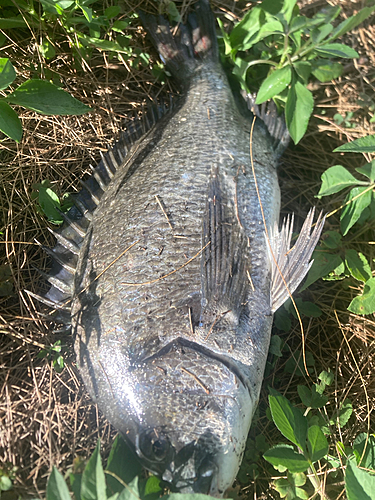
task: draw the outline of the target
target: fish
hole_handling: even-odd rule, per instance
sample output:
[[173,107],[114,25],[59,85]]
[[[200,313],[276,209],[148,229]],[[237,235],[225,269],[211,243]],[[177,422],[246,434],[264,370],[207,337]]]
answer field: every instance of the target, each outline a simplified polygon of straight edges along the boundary
[[53,308],[72,331],[78,367],[87,390],[104,415],[131,445],[144,467],[164,480],[173,491],[208,494],[220,498],[233,483],[240,465],[253,415],[258,403],[270,341],[274,313],[297,288],[312,264],[311,256],[322,230],[324,219],[320,214],[314,227],[314,209],[309,212],[297,240],[292,246],[293,217],[285,218],[279,231],[280,199],[277,166],[289,139],[284,120],[270,103],[257,107],[253,95],[241,104],[235,97],[220,62],[215,22],[208,0],[199,0],[187,22],[172,30],[165,18],[141,14],[141,18],[169,73],[181,83],[181,96],[176,102],[152,105],[141,120],[130,123],[116,145],[105,154],[89,179],[82,182],[82,190],[68,213],[60,213],[65,222],[62,229],[54,232],[57,242],[54,248],[46,249],[54,262],[48,278],[52,288],[41,300]]

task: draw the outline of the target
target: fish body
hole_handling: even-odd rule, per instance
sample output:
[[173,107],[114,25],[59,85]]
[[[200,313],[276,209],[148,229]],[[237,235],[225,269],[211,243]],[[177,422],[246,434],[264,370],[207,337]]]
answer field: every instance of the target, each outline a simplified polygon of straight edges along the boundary
[[[308,270],[311,253],[319,237],[321,221],[310,238],[311,217],[307,220],[301,249],[295,259],[284,256],[292,232],[289,222],[279,234],[280,193],[276,170],[280,148],[286,136],[285,127],[274,113],[262,113],[268,129],[259,118],[252,123],[253,114],[246,116],[238,108],[218,58],[212,15],[205,0],[198,3],[195,24],[190,33],[184,28],[179,42],[172,36],[166,23],[146,17],[145,23],[172,73],[184,80],[184,94],[174,111],[167,113],[122,155],[120,145],[104,159],[94,173],[102,187],[97,208],[84,211],[63,230],[54,253],[60,260],[48,301],[61,304],[71,295],[71,322],[80,372],[92,398],[113,425],[133,446],[143,465],[182,492],[201,492],[220,497],[233,482],[241,461],[252,417],[258,401],[270,340],[273,312],[289,296],[273,262],[278,261],[292,292]],[[81,195],[80,202],[92,203],[92,186],[86,185],[85,196]],[[61,264],[64,259],[74,263],[73,273]],[[265,225],[269,232],[269,246],[264,236]]]

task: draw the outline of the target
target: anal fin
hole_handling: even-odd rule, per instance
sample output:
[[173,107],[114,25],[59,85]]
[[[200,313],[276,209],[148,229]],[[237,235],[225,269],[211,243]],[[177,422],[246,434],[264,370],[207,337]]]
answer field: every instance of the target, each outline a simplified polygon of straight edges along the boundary
[[279,232],[277,225],[269,231],[269,242],[266,237],[268,251],[271,264],[271,296],[272,312],[276,311],[290,296],[294,292],[308,272],[313,262],[314,261],[310,261],[312,253],[319,239],[326,218],[320,213],[314,228],[311,233],[315,209],[313,207],[309,212],[298,237],[293,247],[290,247],[293,228],[293,216],[285,218]]

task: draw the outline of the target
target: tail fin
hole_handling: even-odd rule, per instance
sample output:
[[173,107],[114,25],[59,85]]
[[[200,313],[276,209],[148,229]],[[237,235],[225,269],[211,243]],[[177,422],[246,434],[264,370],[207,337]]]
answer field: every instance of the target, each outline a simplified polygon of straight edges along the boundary
[[161,16],[157,19],[153,16],[140,12],[139,15],[144,26],[150,35],[154,45],[158,51],[161,58],[172,75],[180,81],[184,81],[193,74],[199,60],[208,58],[214,61],[219,61],[218,45],[216,35],[215,20],[209,4],[209,0],[201,0],[196,4],[195,11],[189,15],[187,25],[180,24],[176,26],[176,33],[172,34],[170,26],[167,20]]

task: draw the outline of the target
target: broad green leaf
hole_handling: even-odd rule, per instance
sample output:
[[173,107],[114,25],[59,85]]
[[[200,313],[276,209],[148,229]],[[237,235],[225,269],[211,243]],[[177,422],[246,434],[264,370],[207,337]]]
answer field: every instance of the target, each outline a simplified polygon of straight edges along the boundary
[[312,93],[300,82],[296,81],[289,90],[285,110],[286,123],[290,134],[295,144],[299,142],[305,133],[307,128],[308,123],[313,110],[314,104]]
[[338,192],[350,186],[355,185],[361,184],[361,181],[358,181],[347,169],[340,165],[336,165],[327,169],[321,176],[322,184],[318,194],[316,197],[320,198],[323,196],[327,196]]
[[312,74],[321,82],[328,82],[337,78],[342,75],[343,68],[342,64],[338,62],[334,62],[329,60],[318,60],[316,61],[312,61]]
[[375,312],[375,278],[370,278],[365,284],[363,294],[354,298],[349,305],[348,310],[356,314],[363,315],[371,314]]
[[[297,2],[297,0],[284,0],[283,5],[283,7],[281,13],[288,25],[289,24],[293,15],[293,12]],[[298,9],[297,12],[298,14]]]
[[355,454],[357,460],[357,464],[364,468],[375,470],[375,438],[374,434],[367,435],[366,433],[360,433],[355,439],[353,445],[353,451]]
[[235,65],[233,69],[233,74],[237,77],[242,88],[243,89],[247,92],[249,92],[249,90],[246,81],[246,75],[249,63],[247,62],[243,59],[239,57],[237,57],[235,61]]
[[318,425],[314,425],[308,428],[308,449],[310,456],[311,461],[315,462],[322,459],[328,452],[329,447],[328,442],[326,438]]
[[42,114],[53,115],[79,115],[88,112],[91,108],[85,105],[60,88],[49,82],[44,80],[28,80],[22,84],[11,94],[6,97],[7,101],[27,108]]
[[[117,20],[113,23],[112,28],[112,30],[120,33],[126,29],[129,25],[130,23],[127,21],[123,21]],[[124,45],[122,44],[121,44],[122,46]]]
[[39,49],[41,53],[46,59],[50,59],[54,57],[56,54],[55,50],[51,43],[46,39],[45,38],[40,46],[39,44]]
[[291,81],[292,72],[290,66],[276,70],[271,73],[262,83],[258,92],[256,100],[256,104],[260,104],[270,99],[276,95],[280,93],[288,86]]
[[354,459],[350,459],[347,463],[345,478],[345,486],[347,498],[349,500],[375,500],[375,477],[368,472],[361,469],[356,466]]
[[4,101],[0,101],[0,131],[9,137],[17,142],[20,142],[22,135],[22,125],[16,112]]
[[279,335],[272,335],[270,343],[269,351],[272,355],[273,354],[278,357],[282,357],[281,347],[282,345],[282,341]]
[[283,6],[283,0],[263,0],[263,2],[259,5],[262,10],[267,12],[272,15],[276,15],[277,14],[282,10]]
[[248,11],[240,22],[236,25],[235,25],[230,34],[230,38],[231,46],[239,50],[246,50],[245,47],[249,48],[249,44],[252,38],[258,34],[261,24],[260,19],[260,15],[262,11],[259,7],[255,7]]
[[297,16],[292,19],[290,24],[288,33],[291,34],[294,32],[298,31],[305,27],[308,21],[308,19],[304,16]]
[[375,9],[374,5],[370,7],[366,7],[358,12],[355,16],[350,17],[339,24],[333,31],[331,36],[328,41],[331,41],[352,30],[370,16],[370,15]]
[[39,193],[38,200],[43,212],[53,224],[62,224],[63,220],[58,210],[61,210],[60,202],[58,197],[54,191],[46,185],[40,184],[38,188]]
[[280,444],[273,447],[263,454],[263,457],[270,463],[274,466],[280,466],[285,467],[288,471],[293,473],[306,471],[309,467],[309,462],[305,459],[303,455],[295,451],[293,447],[289,445],[284,444]]
[[221,19],[218,18],[217,21],[221,32],[222,40],[224,41],[224,45],[225,53],[226,56],[232,53],[232,48],[230,40],[230,38],[224,27],[224,25]]
[[321,394],[317,391],[317,386],[314,384],[310,390],[307,386],[298,385],[297,390],[302,402],[306,407],[316,409],[324,407],[328,403],[328,399],[325,395]]
[[322,235],[321,240],[321,245],[322,247],[326,247],[330,249],[335,249],[341,246],[341,243],[342,237],[338,231],[327,231]]
[[288,332],[291,328],[291,321],[290,316],[284,305],[278,309],[275,313],[274,319],[275,317],[274,323],[276,327],[277,328],[282,331]]
[[[316,317],[314,318],[320,317],[322,313],[321,309],[317,305],[313,303],[308,301],[304,301],[300,298],[296,298],[295,303],[300,314],[309,317]],[[294,317],[297,318],[297,315],[294,307],[289,308]]]
[[368,262],[366,258],[363,254],[359,253],[353,249],[349,249],[345,251],[345,259],[346,265],[350,272],[352,276],[356,279],[360,281],[365,282],[372,277],[371,269]]
[[334,152],[345,152],[370,153],[375,152],[375,135],[371,135],[362,137],[351,142],[344,144],[333,151]]
[[325,56],[340,58],[358,58],[359,56],[355,50],[350,47],[343,44],[334,43],[330,44],[328,43],[316,48],[315,47],[315,51],[319,53],[320,55]]
[[300,290],[302,291],[319,279],[327,275],[339,266],[343,262],[339,254],[332,254],[324,252],[318,250],[313,253],[313,257],[314,261],[310,269],[305,282]]
[[279,430],[285,437],[304,451],[306,450],[307,427],[308,427],[307,419],[302,414],[299,409],[292,406],[286,398],[273,389],[270,389],[269,401],[272,417],[275,424]]
[[346,198],[345,202],[352,201],[343,208],[340,218],[342,234],[345,236],[348,232],[351,227],[357,222],[365,208],[369,206],[371,202],[372,196],[372,191],[367,188],[369,187],[354,187],[350,192]]
[[322,371],[319,375],[319,377],[318,377],[324,385],[329,385],[333,382],[334,378],[334,377],[333,373],[325,371]]
[[139,482],[138,477],[135,477],[127,486],[127,487],[122,490],[117,498],[117,500],[135,500],[140,499],[140,495],[138,483]]
[[329,23],[313,29],[311,32],[311,37],[314,43],[317,44],[319,43],[330,34],[333,29],[333,26]]
[[8,58],[0,58],[0,90],[6,89],[14,80],[16,77],[16,73],[14,68],[12,64]]
[[349,399],[345,399],[341,405],[339,411],[338,422],[340,426],[340,427],[344,427],[347,423],[352,415],[353,409],[351,401]]
[[92,9],[84,5],[80,4],[79,5],[79,6],[83,13],[87,21],[90,23],[92,22],[93,16]]
[[46,500],[71,500],[71,498],[68,487],[61,473],[54,466],[49,477],[47,485]]
[[115,6],[111,6],[105,9],[104,15],[109,19],[113,18],[120,14],[121,10],[121,8],[117,5],[113,5]]
[[282,478],[275,481],[275,488],[279,493],[281,498],[286,498],[286,500],[293,500],[298,499],[307,500],[309,499],[309,495],[306,491],[299,487],[304,485],[306,481],[306,477],[304,473],[293,473],[295,474],[287,473],[287,479]]
[[69,480],[71,489],[76,499],[81,499],[81,495],[80,494],[81,488],[82,474],[80,473],[75,474],[70,472],[69,476]]
[[86,46],[92,46],[100,50],[116,52],[117,53],[123,53],[127,54],[130,50],[128,48],[124,48],[118,43],[114,41],[104,40],[99,38],[91,37],[85,35],[79,34],[79,40]]
[[375,160],[370,161],[372,162],[366,164],[361,167],[356,168],[356,171],[369,178],[372,183],[375,181]]
[[100,441],[99,439],[96,447],[86,466],[82,475],[81,486],[81,500],[106,500],[106,486],[105,477],[102,465],[100,453]]
[[[122,480],[126,484],[130,483],[135,477],[141,473],[143,469],[134,453],[123,439],[119,436],[117,436],[112,446],[105,470],[113,473]],[[123,488],[122,484],[117,479],[111,475],[106,475],[107,485],[107,491],[108,495],[117,492],[121,492]],[[126,467],[122,466],[127,463]]]
[[22,28],[26,27],[26,23],[21,16],[20,17],[10,18],[0,18],[0,29],[4,29],[4,30],[13,28],[17,28],[21,27]]
[[309,62],[305,61],[299,61],[295,63],[294,62],[293,67],[298,75],[304,82],[306,84],[308,83],[308,79],[311,73],[311,65]]

